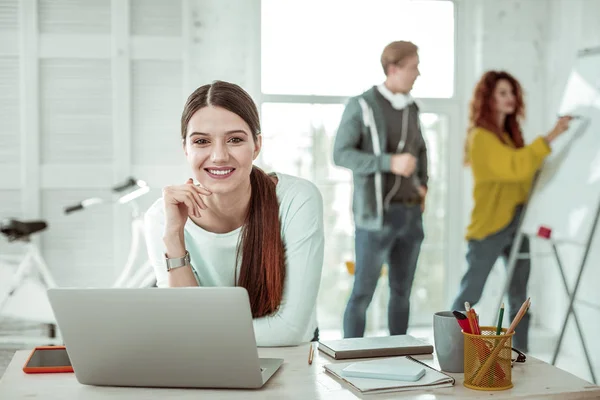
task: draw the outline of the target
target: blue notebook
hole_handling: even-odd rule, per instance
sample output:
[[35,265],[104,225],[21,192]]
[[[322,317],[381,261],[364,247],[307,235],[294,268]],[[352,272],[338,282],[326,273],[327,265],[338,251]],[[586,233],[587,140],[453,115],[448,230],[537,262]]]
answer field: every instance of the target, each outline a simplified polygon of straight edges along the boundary
[[383,359],[353,363],[342,369],[341,374],[346,377],[365,378],[404,381],[415,382],[422,378],[425,374],[425,368],[412,360],[407,358],[396,358],[392,359]]

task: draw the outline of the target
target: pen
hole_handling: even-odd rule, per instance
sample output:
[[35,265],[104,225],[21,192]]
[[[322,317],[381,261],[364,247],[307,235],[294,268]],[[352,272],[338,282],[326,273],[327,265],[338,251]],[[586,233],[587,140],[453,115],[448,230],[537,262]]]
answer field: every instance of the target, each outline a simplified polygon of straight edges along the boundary
[[504,310],[504,303],[502,302],[499,312],[499,314],[497,326],[496,335],[500,335],[502,330],[502,325]]
[[314,354],[314,350],[313,343],[311,342],[309,350],[308,360],[308,364],[311,365],[312,365]]

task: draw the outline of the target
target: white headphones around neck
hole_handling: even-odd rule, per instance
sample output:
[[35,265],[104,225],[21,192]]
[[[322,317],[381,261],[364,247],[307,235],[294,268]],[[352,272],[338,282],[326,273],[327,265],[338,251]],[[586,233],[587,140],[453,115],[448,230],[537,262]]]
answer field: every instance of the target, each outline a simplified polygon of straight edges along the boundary
[[377,86],[378,91],[382,94],[383,97],[389,101],[394,109],[399,110],[403,109],[414,102],[413,98],[410,94],[398,93],[394,93],[389,90],[383,83]]

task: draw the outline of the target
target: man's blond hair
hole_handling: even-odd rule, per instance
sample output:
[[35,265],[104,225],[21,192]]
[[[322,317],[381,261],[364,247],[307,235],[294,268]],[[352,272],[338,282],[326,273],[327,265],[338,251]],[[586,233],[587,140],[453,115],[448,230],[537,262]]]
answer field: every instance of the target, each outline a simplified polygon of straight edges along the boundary
[[381,56],[381,63],[386,77],[388,73],[388,66],[396,64],[400,64],[408,57],[413,55],[417,55],[418,47],[414,43],[407,41],[396,41],[387,45],[384,49]]

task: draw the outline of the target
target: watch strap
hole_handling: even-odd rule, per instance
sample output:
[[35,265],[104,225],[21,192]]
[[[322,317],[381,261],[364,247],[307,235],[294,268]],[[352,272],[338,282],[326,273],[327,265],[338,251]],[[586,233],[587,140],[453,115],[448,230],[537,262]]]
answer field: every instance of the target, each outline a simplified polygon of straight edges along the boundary
[[188,251],[187,250],[185,254],[183,257],[173,258],[168,258],[166,254],[165,255],[165,259],[167,270],[167,271],[188,265],[190,265],[190,256]]

